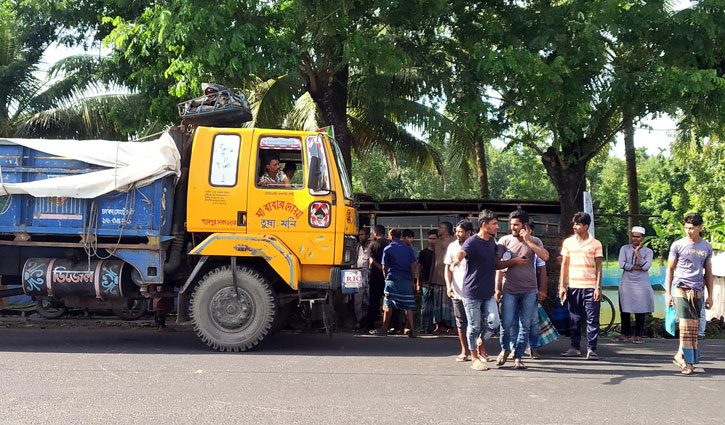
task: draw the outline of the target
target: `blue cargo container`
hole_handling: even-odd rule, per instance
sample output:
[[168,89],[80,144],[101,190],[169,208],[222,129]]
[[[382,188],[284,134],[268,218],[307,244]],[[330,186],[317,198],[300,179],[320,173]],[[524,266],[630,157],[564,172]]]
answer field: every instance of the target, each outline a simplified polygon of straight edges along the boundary
[[[114,191],[92,199],[61,197],[37,198],[27,194],[0,196],[0,253],[5,259],[0,271],[17,268],[29,256],[68,256],[68,248],[77,246],[79,253],[73,255],[86,255],[89,248],[87,234],[97,236],[95,243],[113,243],[115,248],[105,250],[135,267],[146,283],[163,283],[163,264],[165,260],[165,242],[171,241],[171,219],[175,175],[169,175],[140,188],[135,188],[123,193]],[[0,164],[3,182],[10,183],[30,182],[98,171],[106,168],[93,164],[53,155],[6,141],[0,141]]]
[[[77,235],[85,233],[90,227],[98,236],[159,237],[161,241],[169,240],[171,222],[167,217],[171,212],[174,175],[154,181],[149,185],[123,193],[112,192],[94,199],[85,199],[58,197],[46,198],[35,198],[29,195],[15,195],[0,197],[0,233],[10,233]],[[51,155],[8,142],[0,142],[0,165],[4,182],[11,183],[29,182],[97,171],[105,168],[83,162]],[[90,224],[92,217],[97,219]]]

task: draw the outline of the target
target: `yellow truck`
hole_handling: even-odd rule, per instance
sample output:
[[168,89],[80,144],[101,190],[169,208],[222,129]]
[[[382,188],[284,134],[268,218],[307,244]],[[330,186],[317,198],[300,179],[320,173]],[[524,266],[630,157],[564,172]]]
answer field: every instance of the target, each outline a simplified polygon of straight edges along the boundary
[[[189,306],[190,318],[199,337],[215,349],[236,351],[252,348],[270,333],[279,305],[285,302],[315,301],[327,306],[324,311],[329,327],[331,294],[342,289],[343,280],[357,282],[360,271],[346,269],[354,266],[357,225],[351,185],[338,144],[325,133],[255,129],[197,127],[194,133],[189,168],[186,228],[194,245],[188,254],[200,258],[180,291],[180,320],[185,318],[185,305]],[[285,165],[288,173],[278,182],[264,184],[263,179],[270,161]]]
[[[253,348],[272,332],[284,306],[309,302],[319,307],[328,331],[332,326],[332,294],[360,288],[361,272],[355,269],[356,215],[351,186],[339,147],[328,133],[183,125],[172,127],[159,141],[144,143],[92,141],[51,141],[16,139],[0,140],[0,163],[4,180],[0,195],[0,276],[11,289],[0,289],[0,298],[24,294],[43,301],[70,307],[122,308],[142,299],[178,297],[178,322],[191,322],[198,336],[208,345],[220,351],[243,351]],[[163,166],[157,166],[156,156],[167,158]],[[140,183],[134,180],[140,172],[144,173]],[[136,182],[121,187],[120,181]]]

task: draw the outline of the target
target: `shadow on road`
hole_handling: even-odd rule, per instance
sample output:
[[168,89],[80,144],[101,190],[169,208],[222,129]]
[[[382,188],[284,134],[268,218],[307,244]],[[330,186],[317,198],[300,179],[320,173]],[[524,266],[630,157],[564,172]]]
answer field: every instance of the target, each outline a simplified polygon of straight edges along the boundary
[[[224,355],[204,345],[189,327],[180,327],[176,333],[161,333],[151,328],[129,329],[110,328],[102,329],[73,328],[69,329],[0,329],[0,352],[47,353],[97,353],[199,355]],[[458,338],[450,336],[409,338],[401,336],[375,337],[361,334],[337,333],[331,338],[323,334],[289,332],[284,331],[270,337],[257,349],[237,355],[254,356],[377,357],[439,357],[451,362],[460,350]],[[583,358],[561,358],[558,354],[568,347],[569,339],[563,337],[541,349],[545,360],[525,360],[530,370],[522,373],[536,372],[530,376],[574,374],[601,375],[615,375],[605,384],[616,385],[629,379],[679,375],[677,367],[670,364],[678,343],[672,340],[648,340],[645,345],[617,344],[602,340],[598,352],[602,360],[594,363]],[[703,363],[696,369],[706,368],[706,373],[697,373],[694,378],[713,378],[725,375],[723,360],[725,340],[706,340],[701,345]],[[488,340],[485,345],[492,358],[499,352],[498,340]],[[511,369],[512,362],[508,362],[503,369]]]

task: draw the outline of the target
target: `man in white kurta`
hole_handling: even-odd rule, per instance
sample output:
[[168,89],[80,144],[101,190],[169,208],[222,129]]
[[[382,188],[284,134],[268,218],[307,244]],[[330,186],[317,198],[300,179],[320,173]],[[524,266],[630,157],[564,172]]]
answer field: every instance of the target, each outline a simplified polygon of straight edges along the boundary
[[[642,343],[645,314],[654,312],[654,295],[648,272],[653,260],[653,251],[642,245],[645,229],[639,226],[634,226],[630,234],[631,244],[621,247],[619,255],[619,265],[623,270],[619,287],[619,297],[621,316],[622,331],[620,336],[613,341],[628,341],[633,336],[632,343]],[[635,327],[633,332],[631,326],[631,314],[635,314]]]

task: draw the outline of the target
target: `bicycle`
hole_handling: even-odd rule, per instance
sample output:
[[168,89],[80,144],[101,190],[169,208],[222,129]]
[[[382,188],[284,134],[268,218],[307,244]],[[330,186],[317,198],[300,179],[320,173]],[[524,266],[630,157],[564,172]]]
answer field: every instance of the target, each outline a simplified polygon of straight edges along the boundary
[[[613,303],[607,296],[602,293],[602,298],[600,302],[600,328],[599,335],[603,335],[609,332],[612,328],[614,324],[616,316],[616,310]],[[609,320],[601,320],[609,316]]]

